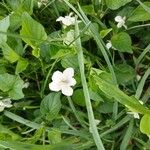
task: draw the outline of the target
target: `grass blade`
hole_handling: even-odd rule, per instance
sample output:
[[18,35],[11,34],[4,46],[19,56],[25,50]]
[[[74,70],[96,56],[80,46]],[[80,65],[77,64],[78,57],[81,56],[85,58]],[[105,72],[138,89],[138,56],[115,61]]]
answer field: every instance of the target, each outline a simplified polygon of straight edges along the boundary
[[129,143],[130,139],[132,135],[134,123],[133,118],[130,122],[125,134],[125,135],[122,141],[120,148],[120,150],[126,150]]
[[135,96],[138,100],[140,98],[145,84],[146,80],[150,74],[150,67],[149,67],[142,78],[137,88],[135,95]]
[[137,67],[142,60],[146,54],[147,53],[150,51],[150,44],[149,44],[140,55],[137,59],[136,62],[136,69]]
[[[84,58],[82,49],[81,42],[80,38],[79,38],[75,41],[78,55],[78,60],[81,77],[81,80],[83,88],[83,92],[84,92],[85,99],[88,115],[89,121],[91,128],[92,134],[95,142],[98,149],[99,150],[105,150],[103,144],[101,140],[96,126],[93,112],[91,103],[90,98],[90,97],[87,84],[85,75],[84,70]],[[75,31],[75,38],[79,36],[80,35],[79,33],[79,29],[77,21],[76,20]]]

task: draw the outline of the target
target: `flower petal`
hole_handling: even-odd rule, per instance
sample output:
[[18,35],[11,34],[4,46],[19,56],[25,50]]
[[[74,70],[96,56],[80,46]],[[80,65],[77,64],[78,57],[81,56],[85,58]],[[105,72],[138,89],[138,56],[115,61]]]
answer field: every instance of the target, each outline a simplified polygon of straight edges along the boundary
[[76,84],[76,80],[73,78],[70,79],[68,84],[70,85],[68,86],[74,86]]
[[55,71],[52,76],[52,79],[53,81],[58,83],[58,82],[62,80],[62,76],[63,76],[62,72],[58,71]]
[[5,107],[9,108],[12,107],[11,101],[10,98],[9,98],[2,100],[2,101]]
[[116,16],[115,19],[116,22],[120,22],[124,19],[120,16]]
[[109,50],[112,46],[111,42],[109,42],[106,44],[106,48]]
[[5,107],[4,106],[0,106],[0,112],[2,112],[3,111]]
[[58,18],[57,18],[56,22],[61,21],[63,21],[65,18],[61,16]]
[[61,87],[58,83],[52,82],[49,84],[49,89],[53,91],[56,91],[57,92],[61,90]]
[[123,22],[119,22],[117,25],[118,28],[120,28],[125,24]]
[[73,25],[72,24],[71,17],[67,16],[65,16],[65,17],[62,21],[63,24],[67,26]]
[[67,77],[68,78],[72,78],[74,75],[74,69],[70,67],[71,68],[67,68],[63,71],[63,75]]
[[134,115],[134,118],[140,119],[139,114],[137,113],[132,114]]
[[73,93],[73,89],[72,88],[68,86],[64,86],[62,89],[62,93],[67,96],[71,96]]

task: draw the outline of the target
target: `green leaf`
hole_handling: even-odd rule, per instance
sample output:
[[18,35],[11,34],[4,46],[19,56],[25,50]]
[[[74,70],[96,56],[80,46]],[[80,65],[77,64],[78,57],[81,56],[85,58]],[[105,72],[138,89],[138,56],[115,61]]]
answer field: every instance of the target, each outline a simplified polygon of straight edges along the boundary
[[3,54],[5,58],[6,59],[11,63],[13,63],[17,61],[18,61],[18,60],[20,57],[18,54],[5,43],[3,43],[2,47],[1,45],[3,53]]
[[55,59],[62,58],[70,54],[71,54],[75,53],[75,49],[71,48],[67,48],[69,49],[59,49],[59,50],[56,54],[51,57],[51,59]]
[[11,14],[10,17],[10,27],[9,27],[11,31],[16,31],[21,25],[22,20],[21,19],[21,14],[15,13],[15,12]]
[[39,46],[40,43],[47,39],[47,35],[42,25],[33,19],[29,14],[25,12],[24,14],[23,12],[22,19],[22,28],[20,32],[21,36],[23,36],[22,39],[29,45],[34,48],[38,46]]
[[44,129],[45,131],[44,127],[40,127],[40,128],[36,130],[34,134],[30,140],[31,143],[35,143],[42,137],[43,133],[44,131],[45,133]]
[[0,140],[6,140],[4,141],[9,140],[18,140],[20,138],[19,135],[16,134],[6,127],[0,124]]
[[58,130],[51,130],[53,131],[48,131],[48,137],[52,145],[53,144],[60,143],[61,141],[61,132]]
[[140,122],[140,128],[141,132],[148,135],[149,137],[150,135],[150,115],[147,115],[147,114],[143,116]]
[[24,142],[10,141],[4,141],[0,140],[0,147],[1,147],[13,150],[73,150],[73,147],[77,147],[72,144],[70,144],[66,142],[57,144],[49,145],[41,145],[29,144]]
[[9,16],[5,17],[4,19],[0,20],[0,32],[3,32],[6,34],[2,34],[0,33],[0,44],[5,43],[7,40],[7,33],[6,35],[9,25],[10,25],[10,21]]
[[77,61],[78,63],[77,55],[69,55],[65,57],[61,60],[61,65],[65,68],[70,67],[75,68],[73,69],[78,70],[79,67]]
[[109,34],[112,30],[112,28],[108,29],[107,29],[100,31],[100,36],[103,38]]
[[106,2],[107,7],[113,10],[115,10],[121,7],[122,6],[123,6],[128,3],[132,1],[133,0],[105,0]]
[[17,54],[21,56],[22,55],[24,54],[25,50],[23,47],[22,40],[20,38],[16,38],[12,37],[9,36],[7,42],[7,43]]
[[15,74],[16,72],[16,74],[20,73],[26,69],[28,65],[29,64],[27,60],[20,58],[18,61],[16,68]]
[[16,100],[20,99],[24,97],[24,95],[22,91],[23,86],[24,84],[23,80],[21,80],[19,76],[13,75],[6,73],[2,74],[0,74],[0,90],[4,91],[2,92],[7,92],[10,97],[11,98],[15,100]]
[[38,48],[36,48],[32,50],[32,55],[36,57],[37,58],[41,57],[40,56],[40,49]]
[[52,120],[57,117],[58,114],[61,108],[60,93],[51,93],[49,94],[45,97],[44,98],[41,103],[40,108],[41,114],[46,116],[47,121],[48,120]]
[[127,33],[123,32],[119,33],[113,36],[111,40],[113,47],[115,47],[118,51],[123,52],[133,53],[132,48],[132,42],[130,37]]
[[[150,20],[150,13],[144,9],[140,4],[134,11],[133,9],[133,12],[128,19],[130,21],[137,22],[142,21],[146,21]],[[144,2],[143,4],[147,6],[148,7],[150,7],[150,2]]]
[[103,79],[101,79],[100,75],[98,76],[94,75],[93,77],[95,81],[95,82],[98,86],[102,92],[103,92],[107,95],[113,98],[117,101],[129,108],[131,111],[131,109],[142,114],[150,114],[150,109],[149,109],[141,104],[140,103],[136,98],[132,97],[130,97],[123,92],[117,87],[115,85],[111,84]]
[[91,5],[86,5],[82,6],[82,10],[86,13],[84,14],[91,15],[95,15],[95,12],[94,7],[91,3]]
[[73,101],[80,106],[85,106],[85,99],[84,94],[82,89],[78,89],[74,91],[72,98]]
[[116,64],[114,67],[114,69],[118,83],[119,84],[124,84],[130,81],[135,78],[136,75],[135,72],[134,68],[133,68],[130,66],[126,64]]
[[101,103],[98,109],[99,112],[102,113],[107,114],[108,113],[112,113],[113,111],[113,103],[111,103],[106,101],[102,103]]
[[33,10],[33,2],[35,1],[31,0],[12,0],[14,1],[10,0],[7,0],[7,2],[13,10],[14,11],[21,14],[22,13],[25,11],[29,13],[30,14],[32,14]]

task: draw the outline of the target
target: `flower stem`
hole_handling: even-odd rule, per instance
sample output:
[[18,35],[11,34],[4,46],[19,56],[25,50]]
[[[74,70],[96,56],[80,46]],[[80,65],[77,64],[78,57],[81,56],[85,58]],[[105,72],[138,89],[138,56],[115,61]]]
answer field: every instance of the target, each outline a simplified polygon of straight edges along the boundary
[[78,114],[78,112],[77,112],[73,103],[71,97],[67,97],[68,99],[69,104],[75,116],[81,125],[82,127],[87,128],[84,122],[80,117]]
[[[79,38],[75,41],[77,50],[78,58],[79,67],[81,76],[81,80],[83,88],[83,90],[85,98],[86,106],[88,114],[89,122],[91,128],[92,134],[98,150],[105,150],[103,144],[101,140],[96,126],[93,112],[91,103],[89,93],[87,84],[85,75],[84,70],[84,60],[83,53],[82,49],[81,42],[80,38]],[[77,21],[76,20],[75,29],[75,39],[77,36],[78,38],[80,34],[79,33],[79,29]]]
[[43,85],[41,92],[41,98],[43,98],[45,89],[48,81],[48,79],[55,65],[58,61],[58,59],[56,59],[52,65],[46,76],[46,78]]

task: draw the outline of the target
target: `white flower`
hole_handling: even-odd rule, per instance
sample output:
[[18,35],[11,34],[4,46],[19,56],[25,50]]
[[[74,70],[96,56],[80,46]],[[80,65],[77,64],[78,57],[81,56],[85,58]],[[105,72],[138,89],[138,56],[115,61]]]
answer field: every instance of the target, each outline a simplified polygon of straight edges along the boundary
[[126,17],[124,16],[125,17],[120,16],[116,16],[115,19],[116,22],[118,22],[117,27],[120,28],[123,26],[123,28],[124,26],[126,30],[127,28],[127,26],[125,24]]
[[73,13],[72,12],[67,16],[64,17],[60,16],[59,19],[58,17],[56,21],[60,21],[61,22],[66,26],[74,25],[75,23],[75,17],[72,17]]
[[110,40],[106,45],[106,47],[109,51],[110,48],[112,48],[112,44]]
[[[138,113],[136,112],[127,112],[127,114],[129,114],[133,115],[135,119],[140,119],[140,117]],[[142,100],[141,102],[139,99],[139,103],[141,103],[143,105],[144,104]]]
[[66,69],[62,72],[58,71],[54,72],[54,74],[52,76],[52,81],[49,85],[50,90],[58,92],[59,91],[61,91],[64,95],[69,96],[71,96],[73,93],[73,89],[70,87],[73,86],[76,84],[76,80],[73,78],[74,74],[74,69],[72,68],[68,68]]
[[115,50],[117,49],[114,47],[113,46],[111,42],[112,41],[108,41],[107,45],[106,43],[106,48],[109,50],[111,48]]
[[10,98],[5,98],[7,99],[0,100],[0,112],[2,112],[6,106],[7,109],[8,108],[12,107],[11,101]]

